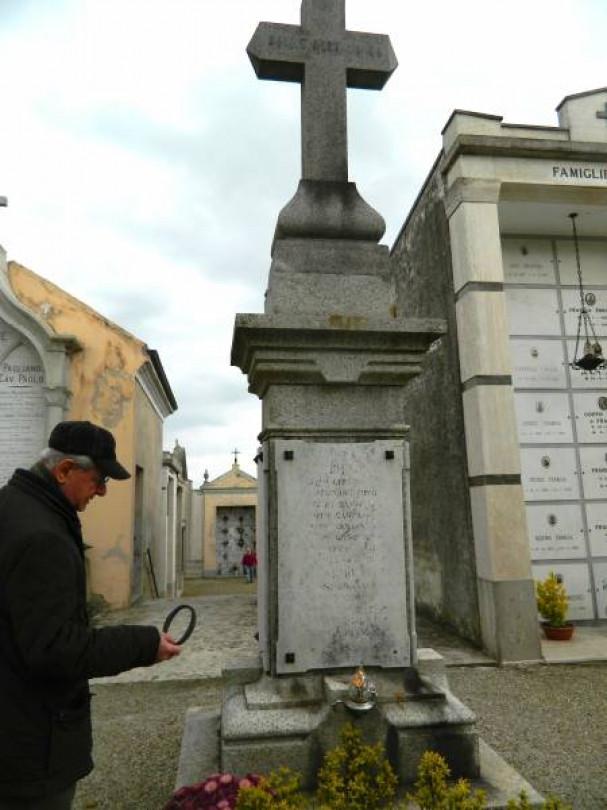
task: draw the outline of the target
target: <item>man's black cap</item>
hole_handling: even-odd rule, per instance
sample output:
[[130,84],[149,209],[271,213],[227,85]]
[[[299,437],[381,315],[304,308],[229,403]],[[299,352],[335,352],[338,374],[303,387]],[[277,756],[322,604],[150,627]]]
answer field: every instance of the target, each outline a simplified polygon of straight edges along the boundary
[[111,478],[121,480],[131,478],[130,473],[117,461],[115,451],[116,443],[113,435],[107,430],[88,421],[66,421],[57,424],[52,430],[48,443],[49,447],[66,454],[83,455],[90,457],[100,471]]

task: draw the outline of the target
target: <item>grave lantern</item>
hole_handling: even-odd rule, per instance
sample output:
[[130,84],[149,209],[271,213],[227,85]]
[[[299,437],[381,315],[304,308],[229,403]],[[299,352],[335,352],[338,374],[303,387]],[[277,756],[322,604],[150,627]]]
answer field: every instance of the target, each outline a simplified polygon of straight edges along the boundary
[[[589,304],[588,297],[593,294],[586,294],[583,285],[579,247],[576,225],[577,212],[569,214],[572,222],[573,236],[575,249],[580,299],[580,309],[578,319],[574,357],[571,367],[577,370],[592,372],[603,366],[605,362],[602,352],[602,348],[596,337],[595,330],[587,306]],[[580,358],[580,344],[582,337],[582,331],[585,337],[583,354]]]

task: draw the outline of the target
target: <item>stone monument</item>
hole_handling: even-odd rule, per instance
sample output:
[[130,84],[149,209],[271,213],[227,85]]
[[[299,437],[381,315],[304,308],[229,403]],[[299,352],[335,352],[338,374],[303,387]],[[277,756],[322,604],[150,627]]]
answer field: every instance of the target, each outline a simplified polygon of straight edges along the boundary
[[[345,0],[301,0],[301,26],[260,23],[247,49],[258,78],[300,82],[302,111],[302,177],[296,194],[278,216],[264,313],[236,316],[231,359],[248,377],[250,391],[262,399],[262,430],[260,435],[258,525],[260,666],[233,666],[222,705],[219,737],[221,770],[263,773],[285,764],[302,773],[305,787],[313,787],[323,754],[337,742],[340,729],[348,720],[358,724],[369,742],[382,741],[402,784],[413,782],[422,753],[430,747],[446,756],[454,775],[477,779],[480,767],[474,715],[448,689],[441,657],[430,650],[418,651],[415,630],[409,496],[408,430],[402,402],[402,389],[421,372],[425,354],[446,330],[443,321],[405,320],[397,309],[387,246],[379,244],[385,228],[383,218],[364,201],[348,178],[346,123],[346,87],[381,89],[397,65],[388,37],[345,30]],[[181,785],[186,782],[182,756]],[[365,682],[361,666],[374,687]]]

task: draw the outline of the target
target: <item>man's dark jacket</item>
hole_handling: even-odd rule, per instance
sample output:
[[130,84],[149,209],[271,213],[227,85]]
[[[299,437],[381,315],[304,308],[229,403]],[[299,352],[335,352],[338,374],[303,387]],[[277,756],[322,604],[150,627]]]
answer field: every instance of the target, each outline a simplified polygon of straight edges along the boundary
[[95,629],[89,627],[86,609],[86,586],[83,544],[79,517],[49,474],[17,470],[7,485],[0,490],[0,798],[53,796],[90,772],[93,766],[88,677],[111,676],[133,667],[153,664],[157,653],[160,633],[153,627],[120,626]]

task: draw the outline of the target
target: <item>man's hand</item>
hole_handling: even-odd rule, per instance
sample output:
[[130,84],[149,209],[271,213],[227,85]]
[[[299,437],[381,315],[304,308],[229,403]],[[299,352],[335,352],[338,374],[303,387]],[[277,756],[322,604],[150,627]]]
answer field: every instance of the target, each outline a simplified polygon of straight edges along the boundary
[[161,636],[156,658],[156,663],[171,659],[180,654],[182,648],[175,644],[174,640],[170,634],[161,631]]

